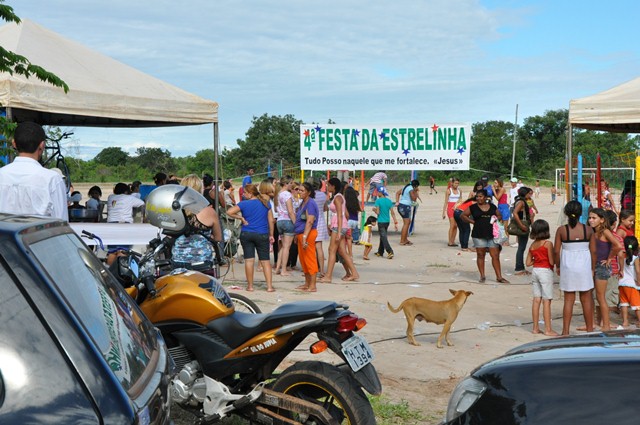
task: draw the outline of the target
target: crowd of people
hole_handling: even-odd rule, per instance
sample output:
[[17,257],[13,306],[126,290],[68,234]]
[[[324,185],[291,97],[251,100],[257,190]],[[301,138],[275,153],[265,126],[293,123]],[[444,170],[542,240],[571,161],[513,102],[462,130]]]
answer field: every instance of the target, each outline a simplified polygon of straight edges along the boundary
[[[369,182],[368,199],[374,198],[372,213],[360,229],[361,202],[351,180],[315,178],[297,183],[292,177],[268,178],[253,184],[254,168],[248,168],[237,198],[231,180],[216,181],[209,175],[188,175],[182,178],[159,172],[154,177],[154,185],[144,185],[139,181],[116,184],[104,202],[100,186],[90,187],[84,206],[81,193],[72,189],[68,192],[60,175],[39,165],[46,138],[40,125],[22,122],[16,129],[13,145],[19,155],[12,163],[0,169],[0,211],[5,212],[41,215],[68,220],[71,210],[106,210],[106,223],[132,223],[137,209],[144,213],[145,199],[159,187],[172,196],[199,198],[207,205],[192,214],[184,212],[191,232],[177,236],[172,248],[172,259],[179,265],[199,264],[212,265],[212,258],[220,253],[219,244],[224,246],[222,217],[241,223],[239,238],[242,249],[248,291],[254,291],[254,269],[264,274],[267,292],[274,292],[273,275],[290,276],[299,262],[305,281],[296,289],[315,293],[319,283],[332,283],[337,262],[344,268],[343,282],[358,282],[360,278],[354,259],[354,244],[363,245],[363,259],[368,260],[373,247],[373,228],[377,227],[379,242],[375,256],[393,259],[395,255],[388,228],[400,229],[398,216],[403,220],[398,245],[410,247],[409,232],[417,202],[421,201],[418,180],[412,180],[398,190],[393,201],[388,190],[388,177],[384,171],[376,172]],[[534,334],[557,335],[550,323],[550,305],[553,298],[553,270],[557,273],[564,296],[562,335],[568,335],[576,296],[582,305],[586,331],[610,329],[609,311],[619,309],[625,326],[629,326],[631,310],[640,326],[640,296],[637,278],[640,267],[637,239],[634,234],[635,181],[626,182],[618,207],[605,180],[600,182],[596,207],[590,202],[593,196],[587,181],[581,188],[574,187],[573,198],[563,208],[567,224],[559,226],[552,241],[549,222],[536,218],[538,211],[533,199],[540,196],[540,181],[532,189],[513,177],[507,189],[503,179],[497,177],[491,185],[486,175],[480,178],[466,197],[462,194],[458,178],[451,178],[444,194],[442,218],[448,219],[447,246],[457,247],[456,235],[461,251],[475,251],[480,282],[486,282],[485,259],[488,252],[497,283],[509,284],[503,275],[500,255],[504,246],[516,247],[514,275],[529,276],[533,287],[532,317]],[[434,177],[430,176],[430,193],[437,193]],[[544,328],[537,325],[541,306]],[[553,204],[557,193],[555,185],[551,190]],[[516,238],[511,246],[510,237]]]

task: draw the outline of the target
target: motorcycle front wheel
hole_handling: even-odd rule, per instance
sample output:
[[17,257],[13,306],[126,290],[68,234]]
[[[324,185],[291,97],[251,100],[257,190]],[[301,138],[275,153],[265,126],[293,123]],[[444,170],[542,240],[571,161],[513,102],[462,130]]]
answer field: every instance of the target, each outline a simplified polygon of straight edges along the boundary
[[247,297],[236,293],[229,292],[228,294],[233,302],[235,311],[256,314],[260,314],[261,310],[257,304],[253,301]]
[[[273,386],[273,390],[316,403],[324,407],[339,424],[362,425],[376,425],[375,416],[371,404],[358,384],[350,375],[344,373],[335,366],[323,362],[313,361],[306,361],[297,363],[285,370],[276,380]],[[307,424],[321,424],[320,419],[313,417],[299,417],[291,415],[294,420]],[[287,412],[280,412],[281,415]]]

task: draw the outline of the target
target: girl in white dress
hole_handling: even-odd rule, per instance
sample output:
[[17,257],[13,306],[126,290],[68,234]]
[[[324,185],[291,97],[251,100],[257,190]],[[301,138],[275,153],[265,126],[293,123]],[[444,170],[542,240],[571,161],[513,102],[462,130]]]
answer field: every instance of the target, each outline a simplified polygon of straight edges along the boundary
[[571,321],[576,294],[578,292],[582,306],[585,323],[585,329],[589,332],[594,331],[594,304],[592,291],[594,287],[589,240],[593,232],[592,228],[578,222],[582,212],[582,205],[576,200],[568,202],[565,206],[564,212],[568,219],[568,224],[557,229],[555,237],[554,248],[556,271],[560,278],[560,290],[564,291],[563,326],[562,335],[569,335]]

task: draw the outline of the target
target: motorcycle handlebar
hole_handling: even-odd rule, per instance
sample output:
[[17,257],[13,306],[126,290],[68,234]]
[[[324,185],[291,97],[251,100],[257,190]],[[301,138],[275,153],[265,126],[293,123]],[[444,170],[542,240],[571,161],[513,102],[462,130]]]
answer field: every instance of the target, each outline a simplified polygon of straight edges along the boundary
[[84,236],[90,239],[95,240],[97,241],[100,248],[100,249],[104,250],[104,246],[101,238],[93,233],[84,230],[81,231],[82,236]]
[[155,280],[155,276],[145,276],[143,279],[143,283],[151,296],[155,296],[156,294],[155,283],[154,285]]

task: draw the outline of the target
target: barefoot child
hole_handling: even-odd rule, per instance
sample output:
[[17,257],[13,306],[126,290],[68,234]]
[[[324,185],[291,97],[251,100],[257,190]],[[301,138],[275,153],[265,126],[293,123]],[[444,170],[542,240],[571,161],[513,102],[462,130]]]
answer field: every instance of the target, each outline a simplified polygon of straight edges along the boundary
[[539,326],[539,317],[540,303],[543,307],[543,315],[545,327],[544,335],[549,336],[557,336],[558,334],[551,328],[551,301],[553,298],[553,279],[554,257],[553,243],[549,241],[550,235],[549,225],[547,221],[539,219],[532,224],[531,229],[530,238],[534,240],[529,249],[526,260],[526,266],[533,266],[532,276],[533,294],[532,310],[533,328],[532,333],[536,334],[541,333]]
[[623,275],[619,281],[620,306],[623,320],[622,327],[629,327],[629,315],[628,313],[629,307],[636,312],[636,327],[640,327],[640,294],[637,280],[640,273],[640,264],[638,256],[638,240],[633,236],[627,236],[624,240],[624,246],[626,254],[626,259],[624,263],[624,270]]
[[592,260],[592,269],[594,273],[594,277],[597,301],[601,318],[601,329],[604,331],[610,330],[609,310],[606,298],[606,292],[608,280],[611,276],[611,261],[622,248],[612,231],[604,209],[600,208],[594,208],[589,213],[589,225],[595,230],[590,239],[590,248]]
[[369,260],[368,256],[372,249],[372,245],[371,241],[372,237],[372,227],[377,224],[377,217],[372,215],[368,217],[363,227],[363,230],[360,236],[360,244],[364,246],[363,260]]

